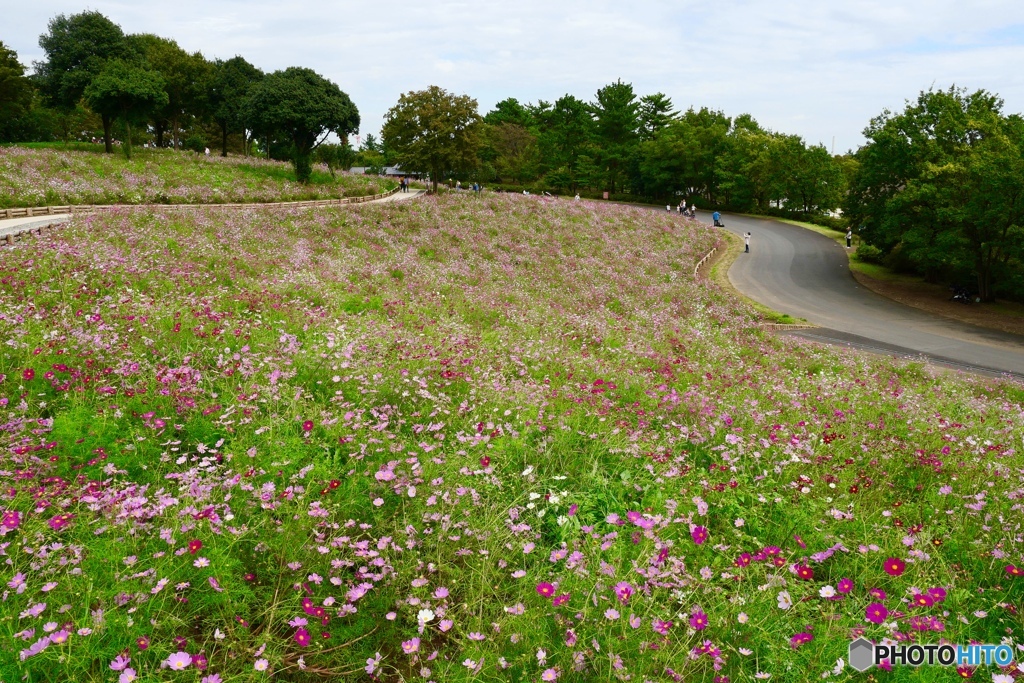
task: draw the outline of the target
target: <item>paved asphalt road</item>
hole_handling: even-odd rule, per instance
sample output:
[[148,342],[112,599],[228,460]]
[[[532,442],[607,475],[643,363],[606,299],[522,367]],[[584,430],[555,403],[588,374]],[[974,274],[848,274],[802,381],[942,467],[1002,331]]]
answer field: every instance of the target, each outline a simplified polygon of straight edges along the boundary
[[[1024,337],[976,327],[929,314],[882,297],[859,285],[850,274],[846,249],[827,237],[799,227],[775,221],[729,215],[721,218],[727,229],[737,234],[752,233],[750,254],[742,253],[728,272],[734,286],[745,295],[777,311],[808,320],[821,328],[790,333],[813,340],[847,345],[892,355],[921,356],[950,367],[992,374],[1011,373],[1024,380]],[[702,213],[700,219],[710,221],[709,215]]]

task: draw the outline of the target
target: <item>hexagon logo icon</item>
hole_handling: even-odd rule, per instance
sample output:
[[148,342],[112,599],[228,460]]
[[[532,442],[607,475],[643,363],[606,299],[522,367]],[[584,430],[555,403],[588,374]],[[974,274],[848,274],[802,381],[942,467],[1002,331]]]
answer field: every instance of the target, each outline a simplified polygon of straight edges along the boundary
[[874,666],[874,646],[870,641],[862,637],[860,637],[850,643],[848,653],[848,660],[851,667],[859,672],[863,672]]

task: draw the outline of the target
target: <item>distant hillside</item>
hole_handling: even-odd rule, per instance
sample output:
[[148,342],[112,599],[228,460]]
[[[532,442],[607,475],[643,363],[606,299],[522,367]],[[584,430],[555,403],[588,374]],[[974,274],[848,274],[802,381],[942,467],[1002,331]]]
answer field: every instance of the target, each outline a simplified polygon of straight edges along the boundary
[[291,164],[257,158],[208,156],[162,149],[138,150],[130,162],[119,155],[48,148],[15,147],[0,147],[0,208],[67,204],[160,203],[172,204],[293,201],[371,195],[393,188],[396,182],[372,176],[362,176],[340,173],[334,178],[323,168],[315,169],[310,184],[304,185],[296,182]]

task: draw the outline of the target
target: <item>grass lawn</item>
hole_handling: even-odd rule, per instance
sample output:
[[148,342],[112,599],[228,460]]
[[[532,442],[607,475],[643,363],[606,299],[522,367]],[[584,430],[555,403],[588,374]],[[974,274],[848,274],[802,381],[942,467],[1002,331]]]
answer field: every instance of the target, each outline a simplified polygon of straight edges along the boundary
[[[0,250],[0,495],[0,552],[6,561],[0,615],[0,680],[104,682],[133,677],[155,681],[637,681],[860,680],[844,664],[851,638],[1017,644],[1024,587],[1020,502],[1023,495],[1024,386],[1010,382],[931,372],[928,367],[766,335],[756,312],[692,270],[719,233],[673,214],[593,202],[463,193],[399,203],[298,211],[156,211],[78,217],[62,228]],[[955,680],[955,671],[896,667],[885,681]],[[989,681],[995,668],[962,672]]]

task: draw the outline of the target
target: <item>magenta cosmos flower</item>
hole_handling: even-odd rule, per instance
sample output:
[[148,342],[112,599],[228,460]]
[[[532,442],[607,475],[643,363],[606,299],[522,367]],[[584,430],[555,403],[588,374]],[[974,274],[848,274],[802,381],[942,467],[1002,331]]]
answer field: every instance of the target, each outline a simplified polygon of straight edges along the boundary
[[691,537],[696,545],[701,545],[706,542],[709,536],[708,530],[702,526],[695,526],[691,531]]
[[884,567],[885,572],[892,576],[897,577],[903,574],[906,566],[904,561],[898,558],[890,557],[885,560]]
[[698,631],[704,630],[708,625],[708,616],[702,610],[698,609],[690,616],[689,622],[691,627]]
[[619,582],[614,587],[614,591],[619,600],[622,604],[626,604],[634,592],[634,588],[627,582]]
[[813,634],[806,632],[800,632],[791,637],[790,642],[792,648],[795,649],[804,644],[811,642],[813,639]]
[[851,579],[847,578],[842,578],[837,585],[837,591],[842,594],[847,594],[851,592],[854,587],[854,583]]
[[797,565],[796,570],[796,574],[800,579],[809,581],[813,579],[813,570],[810,566],[806,565]]
[[876,624],[881,624],[888,617],[888,610],[883,604],[875,602],[868,605],[865,612],[865,618],[869,621]]
[[0,524],[1,525],[8,529],[13,530],[19,527],[21,522],[21,513],[18,511],[8,511],[3,514]]
[[305,647],[309,645],[311,641],[310,633],[307,629],[300,627],[297,630],[293,638],[296,643],[301,647]]
[[551,597],[555,592],[555,587],[550,583],[546,582],[542,582],[537,584],[536,589],[539,594],[545,597]]

